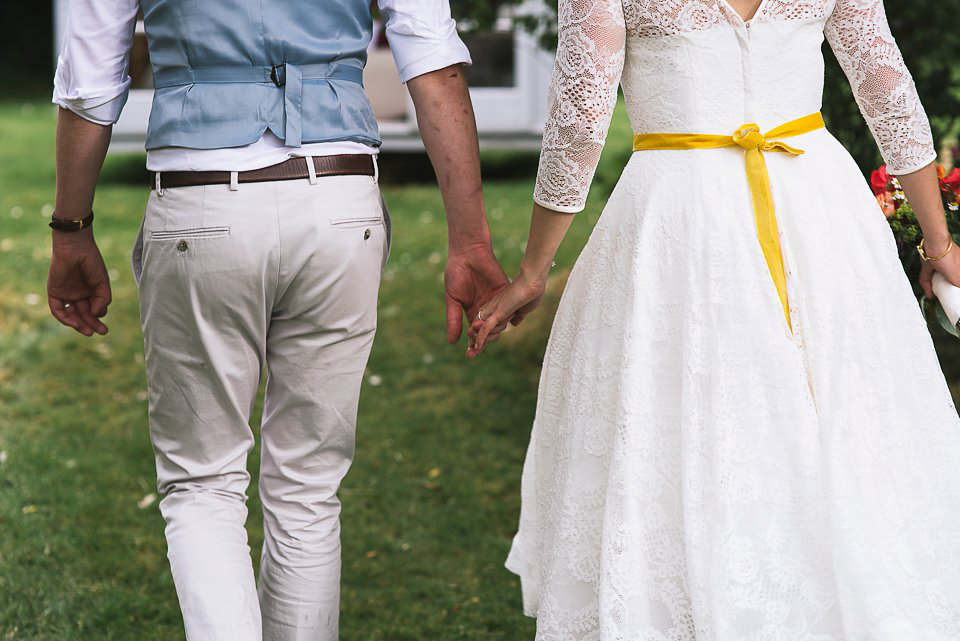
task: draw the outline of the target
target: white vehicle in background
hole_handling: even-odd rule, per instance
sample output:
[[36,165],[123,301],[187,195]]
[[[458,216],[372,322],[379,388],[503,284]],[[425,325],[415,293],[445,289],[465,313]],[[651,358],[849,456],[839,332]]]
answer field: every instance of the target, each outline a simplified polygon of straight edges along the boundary
[[[513,28],[508,17],[500,19],[492,32],[463,35],[474,63],[466,70],[476,117],[481,149],[539,149],[546,109],[546,100],[553,55],[538,46],[536,37],[521,28]],[[418,133],[413,104],[399,77],[380,24],[375,21],[373,38],[364,75],[364,84],[377,118],[385,152],[424,152]],[[130,64],[132,83],[129,97],[120,119],[113,129],[110,152],[135,152],[143,150],[153,93],[152,80],[143,25],[138,21]],[[62,33],[65,25],[67,0],[54,0],[55,53],[59,52]],[[527,12],[542,6],[534,0],[518,9]]]

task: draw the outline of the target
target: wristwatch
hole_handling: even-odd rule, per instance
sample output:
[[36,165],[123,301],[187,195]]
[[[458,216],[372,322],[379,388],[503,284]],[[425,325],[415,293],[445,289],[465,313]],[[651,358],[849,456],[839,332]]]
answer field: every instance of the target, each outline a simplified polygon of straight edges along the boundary
[[65,232],[77,232],[91,226],[94,218],[93,211],[85,218],[69,220],[69,219],[57,218],[55,213],[48,226],[55,230]]

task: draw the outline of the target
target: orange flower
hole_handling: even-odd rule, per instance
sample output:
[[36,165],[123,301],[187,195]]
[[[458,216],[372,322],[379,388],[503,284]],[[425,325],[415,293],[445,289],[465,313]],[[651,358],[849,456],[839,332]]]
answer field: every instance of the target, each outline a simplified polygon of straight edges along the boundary
[[876,195],[877,201],[886,218],[890,218],[896,213],[896,207],[893,198],[889,192],[884,192]]

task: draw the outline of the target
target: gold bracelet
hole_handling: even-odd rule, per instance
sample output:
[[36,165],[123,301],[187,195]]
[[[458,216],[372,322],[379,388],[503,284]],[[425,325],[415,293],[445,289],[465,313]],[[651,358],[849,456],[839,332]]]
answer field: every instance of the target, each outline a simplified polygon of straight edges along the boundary
[[945,250],[937,256],[927,256],[924,245],[924,238],[920,242],[917,246],[918,253],[923,261],[936,261],[942,259],[953,248],[954,244],[952,235]]

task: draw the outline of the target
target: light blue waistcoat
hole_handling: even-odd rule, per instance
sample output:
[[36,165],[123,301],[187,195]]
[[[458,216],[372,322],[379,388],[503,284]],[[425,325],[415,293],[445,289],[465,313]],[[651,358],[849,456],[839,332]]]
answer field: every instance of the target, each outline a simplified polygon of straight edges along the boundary
[[380,142],[376,121],[361,82],[372,26],[369,0],[141,0],[155,87],[146,143],[146,149],[174,146],[202,149],[229,148],[256,142],[268,128],[289,146],[299,147],[302,143],[347,140],[378,146]]

